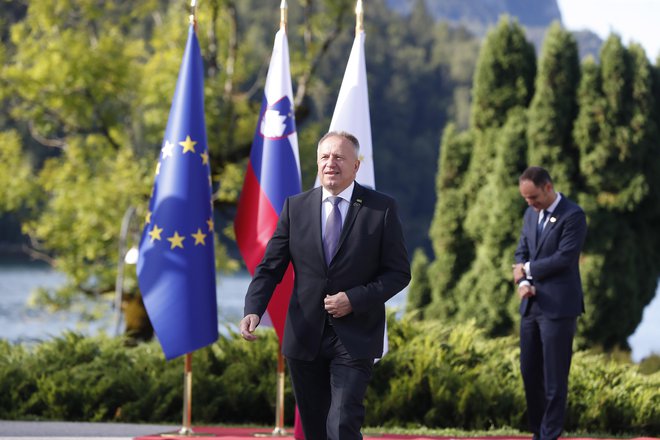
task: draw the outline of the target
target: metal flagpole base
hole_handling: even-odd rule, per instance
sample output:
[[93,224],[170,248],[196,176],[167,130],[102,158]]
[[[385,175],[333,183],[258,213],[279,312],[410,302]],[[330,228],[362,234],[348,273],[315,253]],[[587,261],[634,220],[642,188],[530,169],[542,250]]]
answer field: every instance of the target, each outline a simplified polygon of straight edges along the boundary
[[287,432],[284,428],[276,427],[270,434],[266,433],[256,433],[252,436],[261,438],[274,437],[284,437],[289,436]]
[[171,432],[165,432],[160,435],[161,437],[166,438],[192,437],[212,437],[216,434],[212,434],[209,432],[194,432],[192,429],[184,427],[177,431]]
[[278,427],[274,429],[271,435],[274,436],[285,436],[287,435],[287,431],[284,428]]
[[210,433],[202,433],[194,432],[192,428],[183,426],[179,431],[164,433],[160,434],[161,437],[167,438],[190,437],[206,437],[213,436],[216,434]]

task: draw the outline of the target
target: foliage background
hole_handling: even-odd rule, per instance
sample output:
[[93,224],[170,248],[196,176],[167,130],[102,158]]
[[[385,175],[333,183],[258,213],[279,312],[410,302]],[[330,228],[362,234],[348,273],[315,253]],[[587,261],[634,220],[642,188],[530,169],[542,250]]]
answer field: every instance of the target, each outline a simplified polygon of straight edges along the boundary
[[[368,391],[366,425],[385,429],[426,427],[430,429],[451,427],[469,430],[486,430],[505,427],[526,431],[524,395],[519,371],[517,342],[515,337],[489,338],[473,322],[455,326],[444,325],[435,321],[421,322],[390,319],[390,351],[375,367],[373,381]],[[127,349],[118,338],[97,337],[87,338],[70,332],[62,337],[29,348],[0,341],[0,418],[8,420],[60,420],[179,423],[182,405],[182,363],[178,360],[166,363],[157,344],[150,343]],[[274,419],[275,385],[278,342],[274,331],[266,329],[256,343],[248,344],[235,334],[221,337],[216,343],[193,355],[193,420],[198,424],[253,424],[270,425]],[[572,432],[594,432],[636,436],[660,434],[660,372],[643,375],[636,366],[620,363],[601,354],[580,351],[576,353],[571,372],[567,429]],[[293,397],[287,380],[285,394],[286,424],[293,425]]]

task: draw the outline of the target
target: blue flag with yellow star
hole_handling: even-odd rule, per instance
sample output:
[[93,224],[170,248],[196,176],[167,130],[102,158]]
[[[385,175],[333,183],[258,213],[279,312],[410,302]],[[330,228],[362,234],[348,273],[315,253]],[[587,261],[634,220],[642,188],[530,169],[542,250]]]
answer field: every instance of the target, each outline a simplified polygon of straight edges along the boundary
[[196,350],[214,342],[218,337],[210,167],[204,115],[203,66],[199,45],[194,28],[191,24],[157,168],[154,185],[140,246],[137,266],[138,282],[146,309],[157,337],[168,360]]

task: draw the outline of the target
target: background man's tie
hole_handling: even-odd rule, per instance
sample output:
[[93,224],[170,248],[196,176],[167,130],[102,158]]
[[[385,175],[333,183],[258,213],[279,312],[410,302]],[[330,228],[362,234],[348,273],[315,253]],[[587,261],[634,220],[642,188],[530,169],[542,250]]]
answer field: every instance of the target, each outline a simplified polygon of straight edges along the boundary
[[538,241],[543,231],[545,220],[546,220],[547,212],[546,210],[542,210],[540,213],[540,219],[537,225],[536,238],[538,243]]
[[332,196],[327,199],[333,204],[332,210],[328,216],[323,240],[326,260],[327,265],[329,265],[335,253],[341,232],[342,226],[342,220],[339,205],[342,199],[336,196]]

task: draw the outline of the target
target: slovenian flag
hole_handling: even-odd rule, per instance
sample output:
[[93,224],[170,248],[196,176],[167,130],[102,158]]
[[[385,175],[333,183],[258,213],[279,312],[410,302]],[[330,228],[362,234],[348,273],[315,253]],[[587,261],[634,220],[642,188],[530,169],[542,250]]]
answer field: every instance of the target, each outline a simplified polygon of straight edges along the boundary
[[[287,197],[301,192],[301,182],[300,163],[293,104],[293,96],[289,65],[289,52],[285,29],[280,29],[276,35],[265,86],[264,97],[254,137],[234,225],[237,243],[248,270],[252,275],[264,255],[267,244],[275,230],[279,216]],[[290,264],[284,276],[274,292],[267,309],[272,323],[281,342],[283,337],[284,327],[289,302],[293,287],[294,272]]]
[[218,336],[213,227],[209,157],[204,114],[204,74],[200,49],[193,25],[191,25],[175,91],[156,172],[154,185],[140,245],[137,266],[138,282],[145,306],[157,337],[168,360],[196,350],[214,342]]

